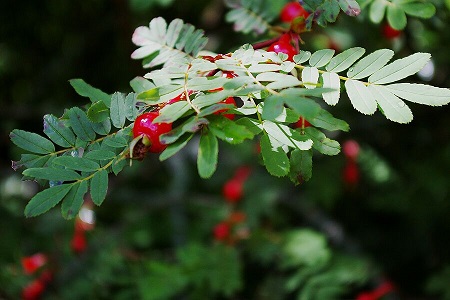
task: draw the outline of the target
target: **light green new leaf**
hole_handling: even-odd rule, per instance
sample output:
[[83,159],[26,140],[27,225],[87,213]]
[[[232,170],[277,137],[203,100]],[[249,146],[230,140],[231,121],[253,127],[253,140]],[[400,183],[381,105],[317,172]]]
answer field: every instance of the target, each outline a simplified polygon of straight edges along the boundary
[[375,51],[362,59],[353,67],[348,70],[347,75],[349,78],[356,79],[361,79],[369,76],[379,70],[387,64],[394,54],[393,50],[387,49],[381,49]]
[[12,142],[17,146],[32,153],[45,154],[51,153],[55,151],[54,144],[49,140],[37,134],[17,129],[14,129],[9,135]]
[[168,146],[161,154],[159,157],[160,161],[163,161],[171,157],[177,153],[186,146],[189,141],[191,140],[194,135],[194,134],[190,133],[192,134],[186,134],[182,136],[177,140],[173,143],[169,145]]
[[62,216],[66,219],[73,219],[78,213],[84,201],[84,196],[88,189],[88,181],[81,181],[73,184],[69,192],[65,196],[62,201],[61,208]]
[[312,68],[313,67],[319,68],[324,66],[329,63],[335,52],[335,50],[329,49],[323,49],[317,51],[312,54],[310,59],[309,60],[309,64]]
[[43,131],[54,143],[62,147],[73,147],[75,144],[75,136],[70,128],[66,127],[64,123],[54,116],[49,114],[44,116],[44,127]]
[[99,89],[93,87],[81,79],[73,79],[68,81],[70,82],[70,83],[77,93],[82,96],[90,98],[91,102],[103,101],[102,102],[109,108],[111,96],[104,92]]
[[337,141],[329,139],[329,138],[325,136],[325,134],[321,132],[321,131],[314,127],[307,127],[303,130],[305,130],[305,134],[313,141],[313,148],[325,155],[337,155],[340,151],[340,145]]
[[308,181],[312,176],[312,154],[313,154],[312,150],[303,151],[296,149],[291,152],[290,161],[290,166],[291,166],[289,175],[291,180],[295,184],[299,184],[304,181]]
[[330,72],[338,73],[347,69],[355,63],[360,57],[364,55],[365,51],[365,49],[360,47],[355,47],[346,50],[332,58],[330,62],[326,65],[326,70]]
[[113,151],[97,149],[98,150],[92,150],[86,153],[85,154],[83,157],[84,158],[92,160],[104,161],[105,160],[110,160],[116,157],[116,155]]
[[197,166],[199,174],[201,178],[207,178],[211,177],[214,173],[217,167],[218,157],[218,141],[216,136],[212,132],[208,130],[203,130],[200,139],[197,161]]
[[183,21],[180,19],[174,19],[169,25],[167,29],[166,36],[166,38],[165,36],[167,46],[174,48],[175,44],[179,37],[180,33],[183,28]]
[[301,82],[294,76],[286,74],[273,72],[264,72],[266,73],[261,73],[256,76],[256,80],[258,81],[265,82],[272,82],[267,85],[267,88],[274,89],[280,89],[297,86],[301,84]]
[[392,93],[399,97],[412,102],[422,104],[433,106],[441,106],[450,103],[450,89],[446,88],[440,88],[428,85],[420,84],[398,83],[400,84],[393,84],[386,86]]
[[109,108],[105,105],[103,101],[97,101],[91,105],[87,111],[87,115],[90,120],[95,123],[103,122],[104,121],[108,119],[110,114]]
[[427,2],[403,2],[405,3],[400,3],[399,6],[404,10],[406,14],[416,17],[427,19],[432,17],[435,14],[436,10],[435,6],[431,3]]
[[59,156],[52,161],[53,164],[63,166],[69,169],[75,170],[79,171],[90,172],[94,171],[100,168],[99,164],[89,159],[83,157],[63,156]]
[[302,71],[301,78],[302,76],[302,81],[304,85],[307,89],[313,89],[317,87],[319,78],[319,72],[317,68],[315,67],[305,67]]
[[26,217],[33,217],[41,214],[46,212],[59,203],[70,190],[72,188],[72,184],[61,184],[63,185],[58,185],[47,189],[40,192],[33,197],[29,202],[25,208],[24,212]]
[[387,88],[383,86],[372,85],[368,87],[370,91],[373,95],[385,116],[389,120],[400,123],[409,123],[414,118],[410,109],[401,99],[396,96]]
[[369,17],[372,22],[376,24],[378,24],[383,20],[388,2],[384,0],[374,0],[371,5],[370,8],[369,13]]
[[280,177],[285,176],[289,173],[290,167],[289,159],[287,155],[281,147],[280,145],[272,145],[268,135],[263,134],[260,141],[261,152],[265,167],[270,174],[274,176]]
[[402,30],[406,27],[407,21],[406,15],[404,10],[400,7],[393,3],[391,3],[391,4],[387,6],[387,19],[391,27],[397,30]]
[[104,200],[106,196],[108,188],[108,172],[105,170],[100,170],[93,176],[90,182],[90,192],[92,200],[93,201],[95,205],[100,206]]
[[345,83],[346,91],[353,106],[356,110],[362,113],[367,115],[371,115],[375,112],[377,108],[377,104],[373,96],[370,91],[365,84],[360,81],[354,80],[347,80]]
[[61,169],[45,167],[39,168],[31,168],[24,170],[22,174],[33,178],[49,180],[58,181],[72,181],[81,179],[81,175],[73,170],[65,169]]
[[110,116],[111,120],[113,126],[117,128],[121,128],[124,126],[126,117],[126,112],[127,110],[125,100],[125,96],[124,94],[119,92],[115,92],[111,98]]
[[398,59],[374,73],[369,77],[368,82],[376,84],[384,84],[394,82],[400,80],[416,73],[421,70],[430,59],[432,56],[428,53],[416,53],[401,59]]
[[338,103],[340,96],[340,80],[339,76],[335,73],[332,73],[326,72],[322,74],[323,84],[323,88],[327,88],[334,89],[334,91],[326,92],[322,94],[324,100],[327,104],[331,105],[335,105]]
[[69,119],[69,123],[74,132],[78,138],[84,141],[88,142],[94,140],[96,136],[95,132],[93,129],[92,124],[84,111],[77,107],[72,107],[68,112]]

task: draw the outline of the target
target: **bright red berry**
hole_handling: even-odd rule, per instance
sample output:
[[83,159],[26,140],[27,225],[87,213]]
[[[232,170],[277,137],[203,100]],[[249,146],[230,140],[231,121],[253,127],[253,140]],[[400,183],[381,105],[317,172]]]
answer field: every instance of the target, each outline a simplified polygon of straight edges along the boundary
[[22,299],[25,300],[36,300],[40,298],[45,289],[45,284],[38,279],[36,279],[23,288],[22,293]]
[[24,256],[21,260],[23,269],[26,274],[31,274],[35,272],[38,269],[47,263],[47,259],[48,260],[46,255],[42,253],[37,253],[31,256],[25,257]]
[[[155,153],[159,153],[163,151],[167,146],[167,145],[161,143],[160,136],[172,130],[172,124],[166,123],[153,123],[154,119],[159,116],[159,112],[149,112],[141,115],[137,117],[134,123],[133,132],[133,136],[136,137],[144,134],[144,144],[149,143],[148,151]],[[146,142],[145,137],[147,140]]]
[[349,160],[345,166],[343,172],[343,179],[346,184],[351,185],[355,185],[358,183],[360,175],[358,166],[356,162]]
[[[235,115],[231,113],[227,114],[223,112],[226,112],[227,110],[228,109],[224,109],[216,112],[214,114],[218,115],[221,114],[225,117],[231,120],[233,120],[235,117]],[[233,97],[229,97],[224,100],[218,103],[228,104],[232,104],[235,108],[236,107],[236,103]]]
[[229,180],[224,184],[223,189],[223,195],[225,199],[229,202],[233,203],[237,202],[242,198],[243,192],[243,182],[234,178]]
[[286,23],[293,22],[291,21],[298,17],[302,17],[305,19],[311,14],[305,10],[298,2],[290,2],[285,5],[281,12],[280,17],[281,21],[285,22]]
[[312,126],[310,125],[312,124],[307,121],[307,120],[300,116],[299,120],[295,123],[294,122],[294,127],[297,128],[304,128]]
[[383,26],[382,31],[383,35],[386,39],[390,40],[394,39],[398,37],[402,34],[402,31],[397,30],[393,28],[388,24],[387,23]]
[[357,158],[360,150],[359,143],[354,140],[348,140],[344,142],[342,147],[344,155],[349,159],[354,160]]
[[230,233],[230,228],[229,224],[225,222],[220,222],[222,223],[218,223],[213,229],[214,238],[219,241],[221,241],[225,240],[229,237]]
[[284,40],[280,39],[280,40],[270,45],[267,51],[271,52],[280,53],[280,52],[284,53],[288,55],[288,60],[293,61],[293,56],[297,54],[299,54],[298,53],[294,46],[293,46],[288,42]]

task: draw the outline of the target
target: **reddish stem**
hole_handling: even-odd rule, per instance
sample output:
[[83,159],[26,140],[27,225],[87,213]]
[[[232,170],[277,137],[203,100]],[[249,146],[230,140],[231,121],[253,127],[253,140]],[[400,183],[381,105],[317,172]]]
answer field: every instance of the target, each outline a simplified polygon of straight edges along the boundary
[[272,39],[268,40],[253,44],[253,49],[261,49],[267,47],[276,42],[280,39],[281,36],[279,36]]

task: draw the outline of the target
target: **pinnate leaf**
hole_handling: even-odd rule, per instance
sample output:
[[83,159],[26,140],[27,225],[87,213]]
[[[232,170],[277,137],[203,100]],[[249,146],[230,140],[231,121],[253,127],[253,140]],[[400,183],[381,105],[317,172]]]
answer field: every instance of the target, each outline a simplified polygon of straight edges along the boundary
[[45,154],[51,153],[55,151],[54,144],[49,140],[37,134],[17,129],[14,129],[10,134],[10,138],[13,143],[17,146],[32,153]]
[[365,51],[365,49],[360,47],[355,47],[346,50],[332,58],[330,62],[326,65],[326,70],[330,72],[338,73],[347,69],[355,63],[360,57],[364,55]]
[[25,208],[25,217],[33,217],[41,214],[46,212],[60,202],[70,190],[72,188],[72,184],[61,184],[63,185],[58,185],[47,189],[40,192],[33,197],[29,202]]
[[92,124],[84,111],[77,107],[73,107],[68,111],[69,121],[70,125],[77,137],[84,141],[88,142],[94,140],[96,135],[93,129]]
[[310,60],[309,58],[309,62],[310,66],[318,68],[322,67],[329,63],[333,56],[335,52],[335,50],[329,49],[323,49],[317,51],[312,54]]
[[345,82],[346,90],[350,100],[354,108],[360,112],[364,114],[370,115],[376,112],[377,106],[375,99],[365,84],[360,81],[354,80],[349,80]]
[[356,79],[361,79],[367,77],[371,75],[386,65],[393,56],[394,52],[389,49],[381,49],[375,51],[362,59],[351,68],[348,70],[347,75],[349,78]]
[[399,97],[412,102],[422,104],[433,106],[439,106],[447,104],[450,102],[450,89],[446,88],[440,88],[428,85],[420,84],[398,83],[400,84],[393,84],[386,86],[392,93]]
[[375,85],[372,85],[368,87],[371,93],[372,93],[378,104],[382,110],[387,119],[395,122],[402,123],[408,123],[412,121],[413,117],[412,113],[408,106],[399,98],[389,91],[387,87]]

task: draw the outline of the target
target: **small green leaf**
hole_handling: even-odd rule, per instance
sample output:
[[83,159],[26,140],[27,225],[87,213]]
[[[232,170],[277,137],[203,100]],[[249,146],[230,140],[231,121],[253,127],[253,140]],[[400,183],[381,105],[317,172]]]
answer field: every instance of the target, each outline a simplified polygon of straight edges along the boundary
[[128,141],[123,136],[116,134],[117,135],[109,136],[106,138],[105,138],[103,142],[107,145],[114,148],[122,148],[128,146]]
[[242,126],[245,126],[254,136],[259,134],[262,130],[262,126],[258,126],[261,124],[256,120],[250,118],[244,117],[239,119],[235,122],[235,123]]
[[39,168],[31,168],[24,170],[22,174],[29,177],[48,180],[59,181],[72,181],[81,179],[81,175],[73,170],[65,169],[61,169],[46,167]]
[[264,105],[263,109],[262,118],[266,120],[274,120],[283,113],[284,107],[284,98],[277,95],[271,95],[264,100]]
[[381,49],[375,51],[359,61],[355,66],[349,69],[347,73],[347,77],[354,79],[361,79],[369,76],[379,70],[387,64],[394,54],[393,50],[387,49]]
[[159,161],[163,161],[171,157],[177,153],[182,149],[184,148],[194,135],[192,134],[185,134],[182,136],[177,140],[173,143],[169,145],[168,146],[161,154],[159,157]]
[[126,162],[128,161],[123,158],[124,157],[120,157],[115,159],[112,164],[112,170],[115,175],[118,175],[128,163]]
[[88,181],[81,181],[73,184],[69,192],[65,196],[62,201],[61,209],[62,215],[65,219],[73,219],[78,213],[84,201],[84,196],[88,189]]
[[332,114],[325,110],[321,109],[319,114],[310,119],[306,118],[313,126],[321,128],[332,131],[339,130],[345,131],[349,131],[350,128],[348,124],[344,121],[333,117]]
[[140,92],[139,94],[138,92],[137,99],[140,100],[156,100],[160,98],[160,92],[159,94],[160,87],[154,87],[154,88]]
[[377,0],[373,1],[370,7],[369,16],[370,19],[373,23],[378,24],[383,20],[388,2],[384,0]]
[[319,114],[322,109],[318,103],[311,99],[299,96],[296,96],[296,94],[292,94],[282,93],[285,98],[285,103],[297,113],[307,119],[311,119],[315,117]]
[[83,158],[94,160],[98,160],[101,161],[106,160],[110,160],[116,157],[116,155],[114,152],[107,150],[103,150],[97,149],[99,150],[92,150],[84,154]]
[[217,167],[218,155],[218,141],[215,135],[211,131],[207,130],[203,130],[200,139],[199,147],[198,151],[197,164],[198,170],[200,177],[204,178],[208,178],[212,176],[215,171]]
[[333,91],[323,93],[322,95],[325,102],[330,105],[335,105],[338,103],[340,96],[340,80],[339,76],[335,73],[325,72],[326,73],[322,73],[323,84],[323,88],[333,89],[331,90]]
[[304,181],[308,181],[312,176],[312,154],[313,154],[312,150],[300,150],[296,149],[291,152],[290,161],[290,166],[291,166],[289,175],[292,182],[296,184],[300,184]]
[[222,140],[227,142],[231,144],[237,144],[242,143],[246,139],[252,139],[254,135],[246,127],[239,125],[225,117],[221,116],[210,116],[210,122],[208,127],[214,135]]
[[302,71],[301,76],[303,85],[308,89],[313,89],[317,87],[318,85],[319,76],[319,72],[317,68],[315,67],[305,67]]
[[338,73],[347,69],[355,63],[360,57],[364,55],[365,51],[365,49],[360,47],[355,47],[348,49],[340,53],[333,58],[331,60],[326,66],[326,71],[331,72]]
[[160,111],[160,115],[156,118],[155,118],[153,122],[156,123],[172,123],[177,120],[187,112],[191,109],[191,107],[187,101],[179,101],[166,106],[162,109]]
[[43,167],[53,156],[47,155],[44,156],[32,154],[22,154],[20,160],[18,161],[13,161],[12,166],[13,169],[16,170],[24,166],[27,168],[39,167]]
[[92,127],[92,123],[89,120],[85,112],[81,110],[81,109],[77,107],[73,107],[68,111],[69,121],[70,125],[77,137],[84,141],[88,142],[94,140],[96,136],[95,132]]
[[97,163],[93,161],[83,157],[61,156],[56,158],[51,162],[54,164],[66,167],[67,169],[78,170],[78,171],[91,172],[96,170],[100,168],[100,167]]
[[435,14],[436,10],[435,6],[431,3],[427,2],[406,2],[404,3],[400,3],[399,5],[405,12],[407,14],[415,17],[427,19],[432,17]]
[[347,80],[345,83],[346,90],[350,100],[354,108],[360,112],[364,114],[371,115],[375,112],[377,108],[377,104],[373,96],[365,84],[360,81],[354,80]]
[[125,97],[126,117],[129,121],[134,121],[138,115],[138,110],[136,106],[136,94],[134,93],[130,93]]
[[284,151],[279,147],[273,147],[267,134],[263,134],[261,138],[260,144],[261,148],[261,152],[265,166],[269,173],[274,176],[280,177],[285,176],[289,173],[290,167],[289,159]]
[[312,54],[310,59],[309,60],[309,64],[312,68],[313,67],[319,68],[324,66],[329,63],[335,52],[335,50],[329,49],[323,49],[317,51]]
[[46,212],[59,203],[70,190],[72,188],[72,184],[61,184],[63,185],[58,185],[47,189],[40,192],[33,197],[29,202],[25,208],[25,213],[24,211],[26,217],[33,217],[41,214]]
[[339,154],[340,150],[340,145],[337,141],[329,139],[329,138],[324,135],[321,131],[316,128],[312,127],[308,127],[304,129],[307,136],[313,140],[313,148],[325,155],[335,155]]
[[294,61],[296,64],[300,64],[305,62],[309,60],[311,56],[311,52],[307,51],[300,50],[299,54],[298,54],[293,57]]
[[13,143],[17,146],[32,153],[45,154],[51,153],[55,151],[54,144],[49,140],[37,134],[17,129],[14,129],[10,134],[10,138]]
[[108,188],[108,172],[105,170],[100,170],[93,176],[90,182],[90,192],[92,200],[97,206],[100,206],[104,200],[106,196]]
[[368,81],[371,83],[380,84],[384,84],[394,82],[400,80],[416,73],[421,70],[430,59],[431,55],[428,53],[416,53],[401,59],[398,59],[374,73],[369,77]]
[[130,81],[130,85],[135,93],[140,93],[151,89],[155,87],[155,86],[153,83],[146,79],[142,77],[136,77]]
[[125,96],[123,93],[115,92],[111,98],[110,115],[111,121],[113,126],[117,128],[121,128],[124,126],[126,117],[126,111]]
[[386,118],[392,121],[404,124],[408,123],[412,121],[413,117],[412,113],[409,107],[399,98],[392,93],[387,87],[383,86],[375,85],[370,85],[369,89],[376,100]]
[[393,84],[386,86],[389,90],[397,96],[404,99],[412,102],[417,103],[433,106],[440,106],[448,104],[450,101],[450,89],[446,88],[440,88],[428,85],[420,84],[398,83],[400,84]]
[[387,19],[389,23],[390,26],[394,29],[399,30],[403,30],[406,26],[407,22],[407,18],[405,13],[403,9],[395,4],[391,3],[392,4],[387,6]]
[[44,133],[56,144],[63,147],[73,147],[75,144],[75,136],[70,128],[66,127],[66,126],[62,121],[58,120],[55,116],[49,114],[44,116]]
[[184,133],[189,132],[193,133],[196,132],[209,123],[208,119],[204,118],[197,118],[197,116],[193,116],[187,120],[186,121],[169,132],[160,136],[160,141],[165,144],[171,144],[173,143],[184,134]]
[[110,113],[109,109],[103,101],[97,101],[92,104],[87,111],[87,115],[90,120],[95,123],[103,122],[109,118]]
[[111,128],[111,123],[109,117],[103,121],[98,123],[93,123],[91,124],[94,131],[98,134],[102,135],[106,135],[110,132]]
[[109,107],[111,96],[105,93],[99,89],[93,87],[85,82],[84,80],[80,79],[73,79],[68,81],[70,82],[70,83],[77,93],[82,96],[90,98],[90,99],[93,103],[99,101],[103,101],[106,106]]

